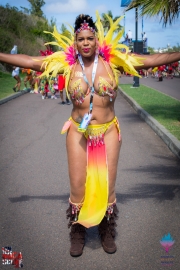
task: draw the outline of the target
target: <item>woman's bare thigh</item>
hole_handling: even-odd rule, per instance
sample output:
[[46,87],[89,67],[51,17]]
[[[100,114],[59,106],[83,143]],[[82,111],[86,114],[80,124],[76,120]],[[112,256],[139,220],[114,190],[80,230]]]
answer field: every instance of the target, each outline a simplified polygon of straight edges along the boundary
[[77,126],[76,126],[72,123],[68,131],[66,141],[68,160],[69,173],[70,181],[70,186],[71,192],[70,197],[72,202],[78,203],[82,201],[84,197],[85,191],[86,174],[87,158],[87,141],[83,134],[77,131]]
[[106,132],[104,137],[106,146],[107,158],[108,165],[109,183],[109,203],[112,203],[115,199],[115,186],[117,173],[117,169],[119,157],[120,149],[122,143],[121,139],[119,142],[118,135],[117,127],[114,125],[116,124],[112,124]]

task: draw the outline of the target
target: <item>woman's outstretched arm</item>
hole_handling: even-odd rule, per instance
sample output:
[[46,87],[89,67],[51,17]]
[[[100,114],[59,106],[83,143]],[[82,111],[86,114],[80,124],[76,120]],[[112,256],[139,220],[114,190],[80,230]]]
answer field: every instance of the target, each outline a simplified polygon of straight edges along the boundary
[[[24,68],[28,68],[37,71],[44,71],[43,67],[41,70],[41,66],[43,62],[43,59],[45,59],[45,56],[30,56],[22,54],[10,54],[0,53],[0,62],[3,62],[11,65],[20,67]],[[36,61],[37,60],[39,61]]]
[[[134,67],[136,70],[145,69],[152,67],[155,67],[168,64],[179,61],[180,59],[180,52],[174,52],[170,53],[161,53],[149,55],[142,55],[142,59],[141,61],[143,65]],[[141,55],[140,56],[141,58]]]

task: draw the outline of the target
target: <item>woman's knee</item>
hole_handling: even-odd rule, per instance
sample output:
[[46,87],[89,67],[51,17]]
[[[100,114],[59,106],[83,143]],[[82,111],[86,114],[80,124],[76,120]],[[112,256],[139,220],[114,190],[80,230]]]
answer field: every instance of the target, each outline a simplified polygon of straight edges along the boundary
[[78,203],[83,202],[85,193],[85,191],[82,187],[82,189],[75,189],[71,188],[70,195],[71,201],[75,203]]
[[71,195],[71,199],[73,199],[77,201],[82,200],[83,196],[84,198],[85,190],[85,181],[71,181],[70,185]]
[[21,81],[21,80],[19,76],[17,80],[20,85]]

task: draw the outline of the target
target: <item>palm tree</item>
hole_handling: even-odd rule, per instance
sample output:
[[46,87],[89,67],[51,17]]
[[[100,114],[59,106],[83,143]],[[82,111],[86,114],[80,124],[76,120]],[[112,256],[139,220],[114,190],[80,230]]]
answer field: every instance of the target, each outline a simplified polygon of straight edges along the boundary
[[161,20],[166,27],[166,25],[167,23],[172,24],[173,21],[177,18],[178,18],[180,10],[180,1],[178,0],[158,0],[160,1],[154,0],[133,0],[129,5],[126,10],[127,11],[133,8],[140,7],[140,12],[142,16],[145,15],[149,16],[149,17],[157,15],[157,16],[160,15],[161,17],[160,22]]
[[[117,16],[113,18],[113,15],[111,11],[110,10],[106,13],[102,13],[101,16],[102,23],[105,33],[107,33],[110,28],[110,23],[108,18],[107,15],[111,18],[114,23],[119,17],[120,16]],[[116,32],[119,32],[122,28],[122,27],[119,23],[118,26],[116,30]]]

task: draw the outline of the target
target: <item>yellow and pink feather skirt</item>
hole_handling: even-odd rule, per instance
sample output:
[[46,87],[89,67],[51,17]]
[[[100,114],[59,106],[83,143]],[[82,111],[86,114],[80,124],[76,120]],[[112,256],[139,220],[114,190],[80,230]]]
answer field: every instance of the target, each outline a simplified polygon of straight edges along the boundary
[[[108,176],[108,167],[106,151],[106,146],[104,142],[104,135],[109,126],[113,123],[116,125],[118,132],[119,140],[120,142],[120,130],[118,120],[116,116],[112,121],[105,124],[97,125],[89,125],[87,129],[84,134],[87,140],[87,171],[85,189],[85,195],[83,204],[79,214],[77,223],[81,224],[87,228],[98,225],[101,221],[106,213],[108,202],[108,191],[109,187]],[[79,127],[79,123],[76,122],[70,117],[68,121],[64,125],[61,134],[64,134],[69,128],[72,122]]]

